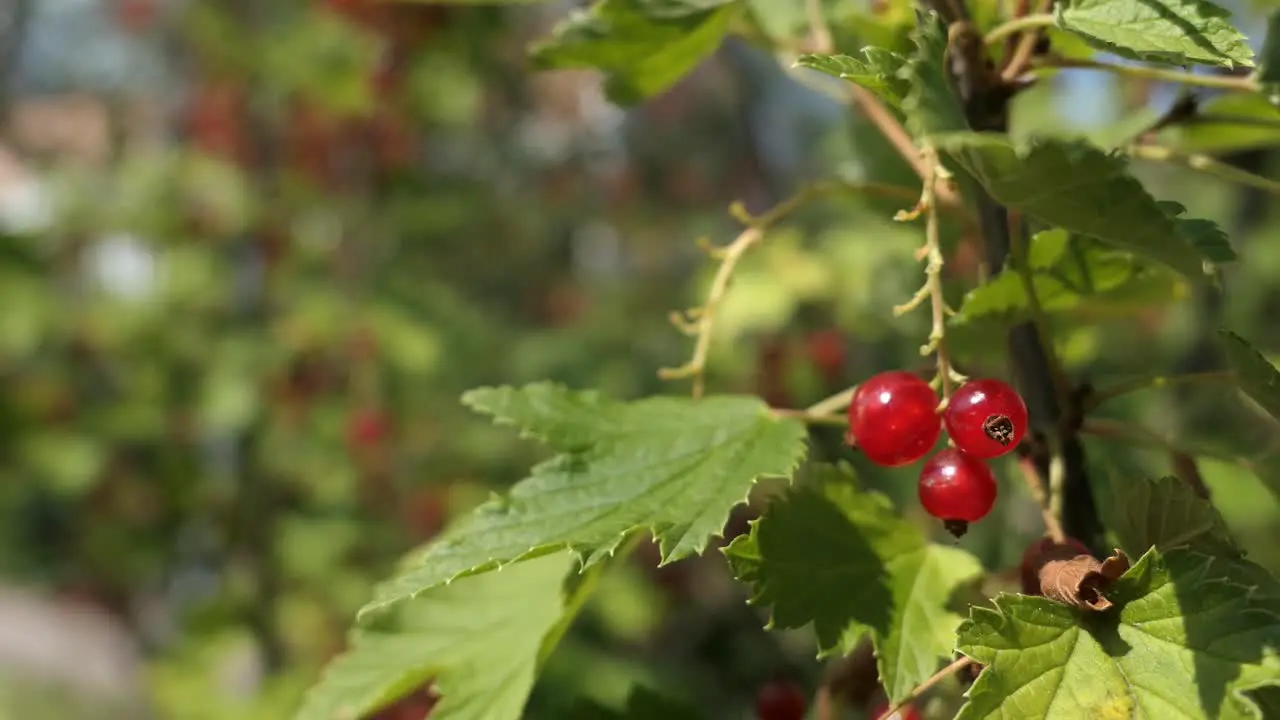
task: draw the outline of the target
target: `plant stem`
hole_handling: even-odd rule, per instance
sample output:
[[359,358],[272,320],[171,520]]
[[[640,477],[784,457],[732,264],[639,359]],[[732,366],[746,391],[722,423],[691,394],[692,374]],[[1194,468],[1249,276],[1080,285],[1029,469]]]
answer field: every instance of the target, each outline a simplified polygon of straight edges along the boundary
[[1182,153],[1166,147],[1153,145],[1137,144],[1130,146],[1127,151],[1131,156],[1142,159],[1180,164],[1227,181],[1258,189],[1276,195],[1280,195],[1280,181],[1271,180],[1240,169],[1232,165],[1203,154],[1190,154]]
[[1060,544],[1065,541],[1066,535],[1059,520],[1059,515],[1054,513],[1051,507],[1050,495],[1044,483],[1034,462],[1028,456],[1018,459],[1018,464],[1028,488],[1040,507],[1046,533],[1054,542]]
[[935,190],[939,166],[935,151],[929,149],[928,156],[935,168],[925,182],[926,222],[926,247],[927,251],[926,284],[931,300],[932,325],[929,339],[934,346],[944,405],[949,401],[953,388],[952,369],[946,337],[946,322],[947,312],[941,275],[944,264],[944,258],[942,253]]
[[843,411],[849,406],[856,390],[856,386],[846,389],[836,394],[822,400],[806,408],[805,412],[812,415],[827,415]]
[[1204,87],[1246,92],[1256,92],[1259,88],[1257,82],[1251,78],[1245,77],[1212,75],[1202,75],[1173,70],[1143,66],[1118,65],[1090,60],[1082,60],[1056,57],[1039,60],[1033,63],[1032,69],[1090,69],[1110,72],[1132,77]]
[[848,425],[848,419],[845,415],[823,414],[816,414],[805,410],[783,409],[774,408],[770,411],[775,417],[795,419],[809,425],[844,426]]
[[[1007,338],[1010,363],[1016,383],[1027,404],[1032,432],[1045,438],[1056,434],[1064,470],[1062,512],[1063,531],[1100,551],[1104,545],[1104,534],[1086,469],[1084,450],[1076,431],[1078,410],[1074,401],[1064,406],[1055,387],[1053,364],[1033,322],[1010,327]],[[962,62],[951,62],[956,89],[970,127],[977,132],[1007,133],[1009,128],[1009,85],[991,74],[987,66],[969,57]],[[977,208],[986,265],[992,279],[1004,271],[1011,251],[1010,220],[1007,210],[979,186],[974,192],[973,202]],[[1040,452],[1032,458],[1040,477],[1049,477],[1051,460],[1050,453]],[[954,22],[948,29],[949,37],[958,31]]]
[[1184,385],[1204,383],[1220,383],[1234,381],[1235,373],[1228,371],[1211,371],[1164,376],[1147,376],[1128,380],[1090,394],[1084,402],[1084,412],[1089,412],[1110,400],[1138,391]]
[[1042,28],[1051,27],[1056,23],[1053,15],[1049,13],[1036,13],[1009,20],[995,27],[984,36],[984,42],[988,45],[996,44],[1013,35],[1027,31],[1033,32]]
[[[736,266],[746,252],[764,239],[765,232],[786,219],[797,210],[815,199],[840,193],[854,193],[885,197],[908,198],[915,197],[915,191],[908,188],[876,183],[864,183],[836,180],[827,180],[808,185],[761,216],[752,216],[738,202],[731,206],[730,213],[747,227],[728,245],[709,249],[709,254],[721,261],[703,305],[685,314],[675,313],[672,320],[680,329],[696,337],[695,346],[691,359],[680,367],[659,369],[659,376],[665,380],[693,378],[692,394],[696,398],[701,397],[705,390],[705,372],[713,335],[716,312],[727,291]],[[964,213],[963,205],[957,204],[947,208],[953,212]],[[966,222],[973,222],[967,215],[961,214]]]
[[967,656],[962,656],[917,686],[908,697],[894,704],[884,713],[881,717],[891,717],[896,713],[919,698],[919,697],[945,679],[970,666],[974,661]]
[[1069,381],[1054,348],[1047,315],[1044,310],[1034,283],[1034,274],[1030,265],[1028,241],[1019,214],[1010,211],[1008,220],[1011,264],[1021,279],[1026,295],[1037,337],[1048,362],[1053,389],[1061,405],[1066,406],[1070,399],[1071,394]]

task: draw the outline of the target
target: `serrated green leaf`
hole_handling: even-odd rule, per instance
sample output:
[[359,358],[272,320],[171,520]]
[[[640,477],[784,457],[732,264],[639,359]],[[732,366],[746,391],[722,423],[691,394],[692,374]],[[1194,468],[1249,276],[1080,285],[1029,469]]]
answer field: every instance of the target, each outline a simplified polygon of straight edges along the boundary
[[575,12],[555,28],[550,38],[539,43],[531,50],[532,63],[539,69],[594,68],[608,74],[606,89],[610,99],[619,104],[633,104],[667,90],[719,47],[733,20],[743,8],[739,0],[603,0],[589,10]]
[[1214,263],[1234,262],[1238,258],[1230,244],[1229,236],[1216,223],[1205,219],[1180,217],[1186,212],[1186,208],[1177,202],[1169,201],[1157,201],[1157,203],[1174,222],[1180,236],[1194,247],[1207,260]]
[[501,573],[472,576],[421,594],[377,626],[354,631],[349,649],[328,666],[319,682],[309,693],[294,720],[358,720],[434,678],[434,689],[443,697],[430,715],[433,720],[519,720],[533,684],[539,650],[545,635],[558,622],[564,609],[562,583],[573,562],[571,553],[561,552],[511,567]]
[[827,478],[822,490],[802,489],[773,504],[747,535],[736,538],[724,551],[737,578],[754,586],[753,603],[772,605],[772,626],[794,628],[813,624],[822,654],[849,652],[866,632],[870,632],[876,648],[881,679],[891,699],[900,700],[936,671],[941,660],[950,656],[960,618],[949,609],[950,600],[957,588],[981,575],[982,567],[975,557],[957,548],[928,543],[919,529],[898,517],[886,497],[854,489],[850,479],[829,466],[815,474]]
[[545,442],[563,453],[533,468],[532,475],[514,486],[507,497],[493,499],[451,528],[401,575],[380,586],[362,616],[462,575],[490,570],[512,562],[570,548],[576,551],[586,567],[612,554],[630,533],[649,528],[659,543],[664,564],[702,552],[711,538],[720,534],[733,507],[744,501],[758,476],[789,476],[805,453],[807,432],[800,422],[775,417],[759,398],[724,396],[700,399],[656,397],[629,403],[606,399],[593,392],[576,392],[547,382],[520,387],[483,388],[466,393],[464,403]]
[[963,106],[953,90],[947,68],[946,57],[948,43],[947,26],[935,12],[930,11],[921,18],[911,37],[916,45],[916,52],[902,72],[902,77],[908,82],[910,90],[904,97],[902,108],[907,120],[907,129],[916,137],[940,133],[962,132],[969,129]]
[[1182,234],[1179,225],[1127,170],[1126,160],[1115,154],[1106,153],[1083,141],[1042,139],[1017,148],[1001,135],[968,133],[939,136],[934,142],[960,164],[1002,204],[1050,225],[1094,238],[1165,265],[1196,281],[1206,278],[1205,257]]
[[1227,67],[1253,67],[1253,53],[1245,36],[1231,24],[1229,11],[1206,0],[1161,0],[1154,2],[1139,0],[1075,0],[1067,4],[1058,6],[1055,14],[1059,26],[1076,33],[1098,49],[1133,59],[1183,65],[1195,63]]
[[907,80],[900,76],[908,60],[893,52],[876,47],[862,48],[863,60],[846,55],[821,55],[809,54],[801,56],[797,61],[797,65],[810,68],[857,84],[872,92],[892,106],[901,108],[904,98],[911,88]]
[[1196,117],[1187,122],[1177,124],[1161,132],[1158,138],[1159,143],[1183,153],[1199,153],[1218,154],[1280,145],[1280,110],[1260,94],[1244,93],[1230,93],[1213,98],[1202,104]]
[[1107,593],[1119,610],[1085,614],[1042,597],[1001,595],[993,608],[975,608],[959,632],[959,650],[985,666],[956,720],[1016,717],[1020,720],[1218,718],[1226,720],[1261,717],[1241,691],[1280,682],[1280,663],[1273,651],[1280,643],[1280,617],[1273,580],[1256,566],[1241,560],[1224,560],[1188,550],[1159,551],[1152,548]]
[[1236,379],[1240,389],[1274,419],[1280,420],[1280,371],[1240,336],[1228,330],[1219,330],[1227,362],[1236,374]]
[[1259,59],[1259,65],[1255,78],[1261,90],[1262,95],[1273,105],[1280,106],[1280,9],[1276,9],[1268,16],[1266,33]]
[[1208,553],[1234,553],[1234,543],[1221,516],[1208,500],[1199,496],[1187,484],[1176,477],[1168,476],[1157,479],[1113,479],[1110,485],[1112,499],[1108,506],[1109,521],[1107,525],[1116,535],[1122,548],[1135,554],[1153,546],[1165,552],[1171,548],[1186,547]]

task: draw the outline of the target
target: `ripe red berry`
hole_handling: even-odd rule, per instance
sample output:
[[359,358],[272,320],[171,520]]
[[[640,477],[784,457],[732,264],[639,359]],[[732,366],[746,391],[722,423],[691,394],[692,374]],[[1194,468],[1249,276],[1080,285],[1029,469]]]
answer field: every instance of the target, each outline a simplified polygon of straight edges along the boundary
[[808,697],[800,687],[793,682],[783,681],[771,681],[760,688],[756,701],[756,713],[759,720],[802,720],[808,708]]
[[1087,555],[1092,554],[1086,545],[1073,538],[1067,538],[1065,543],[1058,545],[1051,538],[1045,537],[1031,544],[1024,553],[1020,568],[1020,576],[1023,593],[1029,595],[1042,595],[1038,573],[1047,561],[1058,557],[1069,558],[1082,554]]
[[939,400],[933,389],[916,375],[903,371],[892,371],[879,374],[862,383],[856,390],[849,408],[849,437],[871,461],[884,466],[897,467],[915,462],[924,456],[936,443],[941,434],[942,422],[936,411]]
[[1028,424],[1028,413],[1024,401],[1014,388],[1000,380],[985,379],[968,382],[958,388],[952,397],[944,417],[948,433],[957,447],[977,457],[987,459],[998,457],[1012,451],[1024,435]]
[[907,705],[891,715],[887,713],[891,706],[884,704],[874,710],[871,715],[872,720],[922,720],[920,713],[913,705]]
[[956,537],[963,535],[969,523],[979,521],[991,511],[997,496],[997,482],[988,465],[982,460],[955,448],[946,448],[929,459],[923,467],[919,484],[919,496],[924,509],[931,515],[944,521],[948,530]]
[[378,411],[366,410],[350,416],[347,428],[347,439],[349,444],[356,448],[367,448],[377,445],[386,438],[390,431],[390,422],[387,416]]

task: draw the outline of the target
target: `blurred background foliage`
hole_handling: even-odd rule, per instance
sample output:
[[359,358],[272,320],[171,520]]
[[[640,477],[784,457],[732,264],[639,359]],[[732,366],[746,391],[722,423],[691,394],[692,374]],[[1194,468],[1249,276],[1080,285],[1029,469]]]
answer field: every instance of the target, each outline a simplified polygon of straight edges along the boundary
[[[525,50],[575,5],[564,1],[506,8],[334,0],[11,0],[4,35],[0,198],[0,718],[278,719],[289,715],[325,660],[341,649],[354,611],[403,553],[432,537],[448,519],[518,479],[538,456],[535,447],[466,413],[457,400],[465,388],[547,378],[625,398],[684,390],[657,380],[657,367],[679,365],[690,348],[667,314],[696,303],[712,270],[694,240],[732,238],[731,200],[760,213],[812,179],[875,180],[905,187],[906,201],[837,193],[806,208],[745,261],[721,315],[710,380],[718,391],[760,393],[776,406],[802,407],[881,369],[917,366],[927,320],[890,314],[919,284],[917,228],[891,221],[919,186],[885,141],[845,106],[797,78],[766,49],[806,31],[801,4],[754,0],[742,32],[671,90],[637,107],[612,105],[596,72],[531,73]],[[536,688],[529,717],[564,718],[583,699],[619,707],[637,682],[737,719],[762,681],[784,675],[814,687],[825,672],[804,633],[767,634],[717,555],[654,571],[654,553],[610,573]],[[1267,244],[1277,229],[1270,197],[1178,168],[1138,165],[1152,191],[1230,228],[1242,260],[1228,271],[1224,302],[1193,296],[1172,277],[1125,268],[1097,297],[1066,297],[1053,313],[1059,348],[1069,368],[1097,384],[1142,372],[1216,368],[1205,333],[1224,323],[1268,351],[1280,350],[1280,254]],[[1279,476],[1265,472],[1272,447],[1249,407],[1215,389],[1146,392],[1106,407],[1110,416],[1150,430],[1146,449],[1093,441],[1090,455],[1102,483],[1171,471],[1169,444],[1191,448],[1217,503],[1256,561],[1280,571]],[[1168,87],[1067,72],[1018,98],[1014,134],[1071,133],[1103,138],[1156,115],[1177,98]],[[963,539],[993,571],[1008,572],[1040,530],[1036,509],[1009,467],[1001,513]],[[903,46],[914,15],[903,0],[832,0],[824,4],[841,47]],[[1280,131],[1191,127],[1166,133],[1176,146],[1220,154],[1266,175]],[[1005,374],[1000,336],[1009,319],[997,311],[956,325],[955,352],[964,371]],[[865,481],[913,508],[911,470],[879,470],[844,450],[837,430],[815,430],[819,456],[851,460]],[[948,276],[956,303],[978,274],[975,248],[952,227]],[[838,666],[865,701],[876,693],[865,656]],[[421,717],[430,700],[421,693],[382,714],[383,720]],[[1258,8],[1241,6],[1241,25],[1258,37]]]

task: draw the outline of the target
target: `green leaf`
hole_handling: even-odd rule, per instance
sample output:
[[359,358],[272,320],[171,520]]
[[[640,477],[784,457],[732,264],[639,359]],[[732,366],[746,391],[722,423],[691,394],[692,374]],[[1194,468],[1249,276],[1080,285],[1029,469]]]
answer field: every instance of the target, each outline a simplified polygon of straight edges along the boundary
[[930,11],[921,18],[912,38],[917,47],[915,54],[902,73],[910,88],[903,101],[902,108],[907,120],[907,129],[916,137],[932,134],[967,131],[969,127],[963,107],[952,88],[946,59],[948,42],[947,26],[935,12]]
[[1234,262],[1238,257],[1231,246],[1228,235],[1216,223],[1205,219],[1180,217],[1186,212],[1186,208],[1177,202],[1169,201],[1157,201],[1157,203],[1175,223],[1179,236],[1195,247],[1202,257],[1214,263]]
[[1139,0],[1076,0],[1056,8],[1056,19],[1060,26],[1079,35],[1096,48],[1132,59],[1182,65],[1196,63],[1227,67],[1253,67],[1253,54],[1246,37],[1231,24],[1229,11],[1206,0],[1161,0],[1154,2]]
[[1214,98],[1201,105],[1197,116],[1188,122],[1176,124],[1160,133],[1159,142],[1183,153],[1199,153],[1218,154],[1280,145],[1280,110],[1260,94],[1244,93],[1229,93]]
[[797,61],[797,65],[810,68],[857,84],[872,92],[892,106],[901,108],[904,98],[911,88],[908,81],[900,76],[908,60],[893,52],[876,47],[867,47],[862,50],[865,60],[845,55],[821,55],[809,54],[801,56]]
[[1122,548],[1136,554],[1152,546],[1164,551],[1174,548],[1185,547],[1205,552],[1234,554],[1234,543],[1221,516],[1208,500],[1196,494],[1193,489],[1177,477],[1168,476],[1158,479],[1114,479],[1110,482],[1112,498],[1109,504],[1109,521],[1107,525],[1116,535]]
[[1280,372],[1256,350],[1237,334],[1228,330],[1220,330],[1227,362],[1236,374],[1240,389],[1274,419],[1280,420]]
[[609,75],[606,87],[609,98],[618,104],[633,104],[667,90],[718,48],[743,6],[738,0],[602,0],[589,10],[575,12],[555,28],[550,38],[539,43],[531,51],[533,65],[540,69],[595,68]]
[[422,594],[374,627],[355,630],[348,650],[332,662],[309,694],[294,720],[357,720],[409,693],[434,678],[434,688],[443,697],[430,716],[435,720],[519,720],[533,684],[539,650],[545,635],[560,619],[563,609],[562,582],[574,563],[570,553],[562,552],[512,567],[501,573],[472,576]]
[[1181,234],[1180,222],[1168,216],[1167,207],[1160,205],[1127,171],[1127,162],[1119,155],[1106,153],[1083,141],[1041,139],[1017,148],[1001,135],[965,133],[935,137],[935,143],[975,177],[997,201],[1044,223],[1098,239],[1135,254],[1166,265],[1194,280],[1204,280],[1206,257]]
[[1116,584],[1107,595],[1120,606],[1117,612],[1084,614],[1042,597],[1001,595],[993,608],[976,608],[959,632],[959,650],[985,666],[956,720],[1015,718],[1020,720],[1096,718],[1205,718],[1261,718],[1242,691],[1280,683],[1280,663],[1273,651],[1280,642],[1280,603],[1275,580],[1255,565],[1239,560],[1224,560],[1188,550],[1159,551],[1152,548]]
[[[1108,293],[1122,287],[1139,276],[1140,270],[1130,254],[1107,247],[1090,238],[1073,237],[1065,230],[1057,228],[1034,234],[1029,244],[1028,259],[1032,272],[1033,283],[1042,309],[1050,314],[1075,309],[1088,297]],[[951,324],[959,325],[989,316],[1000,316],[1015,320],[1030,316],[1030,304],[1023,279],[1017,272],[1005,272],[968,292]]]
[[870,632],[876,648],[881,679],[892,700],[902,699],[938,669],[939,661],[950,656],[960,618],[949,609],[950,599],[960,586],[977,578],[983,569],[975,557],[957,548],[929,543],[917,527],[899,518],[885,496],[856,490],[849,477],[828,466],[819,475],[827,480],[821,490],[801,489],[774,503],[748,534],[737,538],[724,551],[737,578],[754,586],[753,603],[773,605],[771,626],[797,628],[812,624],[822,653],[848,653],[865,633]]
[[1263,95],[1271,104],[1280,106],[1280,9],[1276,9],[1268,16],[1266,33],[1260,56],[1259,66],[1255,78]]
[[525,436],[538,438],[562,454],[533,468],[532,475],[515,485],[507,497],[490,500],[449,530],[401,575],[384,584],[361,612],[363,616],[465,574],[482,572],[568,547],[576,551],[586,567],[612,554],[628,535],[639,529],[650,529],[659,543],[664,564],[702,552],[711,538],[720,534],[733,507],[744,501],[758,476],[789,476],[805,453],[807,432],[799,421],[776,418],[758,398],[725,396],[700,399],[656,397],[629,403],[606,399],[593,392],[574,392],[548,382],[519,387],[481,388],[464,394],[464,403],[502,423],[520,427]]

